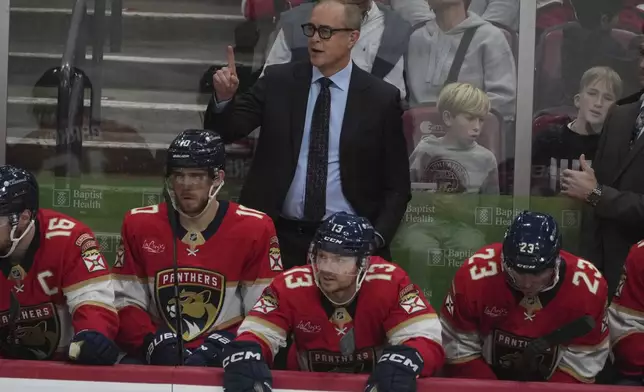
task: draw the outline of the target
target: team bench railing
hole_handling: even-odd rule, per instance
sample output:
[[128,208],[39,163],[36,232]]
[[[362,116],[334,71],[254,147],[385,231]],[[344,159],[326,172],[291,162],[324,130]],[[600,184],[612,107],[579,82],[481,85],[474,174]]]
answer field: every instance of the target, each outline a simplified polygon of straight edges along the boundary
[[[175,368],[152,366],[120,365],[112,367],[93,367],[50,362],[0,360],[0,391],[5,392],[23,392],[27,390],[44,390],[48,392],[106,392],[110,391],[129,392],[216,392],[223,391],[222,385],[223,373],[221,369],[184,367]],[[419,380],[418,392],[581,392],[630,392],[633,388],[596,385],[588,385],[508,382],[436,378]],[[273,384],[275,392],[320,391],[345,392],[363,392],[366,376],[322,373],[310,373],[275,371]]]

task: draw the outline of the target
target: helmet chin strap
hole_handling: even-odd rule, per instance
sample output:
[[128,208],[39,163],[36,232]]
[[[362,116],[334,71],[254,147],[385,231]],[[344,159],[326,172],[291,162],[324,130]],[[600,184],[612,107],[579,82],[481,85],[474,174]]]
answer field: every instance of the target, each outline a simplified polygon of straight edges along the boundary
[[10,234],[10,240],[12,241],[12,245],[9,251],[5,254],[0,256],[0,258],[6,258],[10,257],[17,247],[20,242],[29,232],[29,231],[33,229],[35,222],[36,221],[32,219],[27,227],[23,232],[19,238],[15,238],[15,234],[17,229],[17,224],[13,224]]
[[208,202],[207,203],[200,213],[194,216],[189,215],[183,212],[177,204],[175,194],[173,190],[168,186],[168,193],[169,193],[173,208],[182,216],[189,219],[198,219],[205,214],[212,202],[224,184],[223,179],[220,184],[215,188],[215,184],[212,185],[209,190]]

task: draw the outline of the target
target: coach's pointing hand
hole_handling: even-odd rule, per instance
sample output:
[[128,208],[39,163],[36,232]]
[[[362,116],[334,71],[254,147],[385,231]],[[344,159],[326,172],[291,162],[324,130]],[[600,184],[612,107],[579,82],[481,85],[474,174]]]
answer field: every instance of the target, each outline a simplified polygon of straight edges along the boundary
[[215,91],[215,97],[218,102],[226,101],[233,98],[239,86],[239,80],[237,76],[236,69],[234,51],[232,46],[227,46],[227,59],[228,65],[218,70],[213,76],[213,83]]

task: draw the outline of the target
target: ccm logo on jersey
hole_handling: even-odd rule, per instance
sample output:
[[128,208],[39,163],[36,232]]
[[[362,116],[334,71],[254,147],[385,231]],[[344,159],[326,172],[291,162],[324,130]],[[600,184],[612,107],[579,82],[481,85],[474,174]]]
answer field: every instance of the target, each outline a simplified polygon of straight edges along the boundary
[[87,269],[90,273],[100,271],[106,270],[106,264],[99,250],[97,249],[91,249],[82,253],[82,259]]
[[384,353],[378,361],[378,363],[387,362],[391,362],[400,364],[411,369],[416,373],[419,371],[420,367],[409,358],[403,355],[395,353]]
[[403,289],[400,293],[400,305],[408,314],[412,314],[419,311],[424,310],[427,308],[425,304],[420,296],[418,289],[416,289],[414,285],[410,284]]
[[242,361],[260,361],[262,360],[260,352],[245,351],[243,352],[238,352],[231,355],[225,358],[222,362],[223,368],[226,368],[229,364]]

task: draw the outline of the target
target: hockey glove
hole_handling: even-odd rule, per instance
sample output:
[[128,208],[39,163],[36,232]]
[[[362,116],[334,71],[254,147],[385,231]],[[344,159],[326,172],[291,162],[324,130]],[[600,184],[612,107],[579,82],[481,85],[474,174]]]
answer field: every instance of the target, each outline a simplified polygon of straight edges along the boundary
[[73,338],[70,344],[69,351],[69,359],[79,364],[94,365],[114,365],[118,358],[120,351],[118,347],[115,343],[100,332],[89,330],[84,330],[77,333]]
[[261,349],[259,344],[253,342],[239,341],[233,341],[224,347],[224,358],[222,363],[224,370],[224,391],[233,392],[268,392],[272,391],[272,376],[269,367],[263,359]]
[[[178,344],[179,344],[177,336],[174,332],[169,332],[166,330],[160,330],[155,334],[149,334],[144,340],[145,358],[147,363],[151,365],[172,366],[178,366],[181,362],[178,353]],[[185,350],[184,354],[184,358],[190,356],[190,351]]]
[[418,352],[414,348],[403,345],[396,345],[385,348],[377,363],[373,373],[369,376],[365,392],[379,391],[377,392],[416,392],[416,379],[420,374],[424,365],[424,361]]
[[206,338],[201,346],[194,351],[192,353],[185,361],[185,365],[190,366],[200,366],[221,367],[223,358],[223,353],[224,347],[228,344],[235,338],[235,334],[227,331],[219,331],[212,334]]

